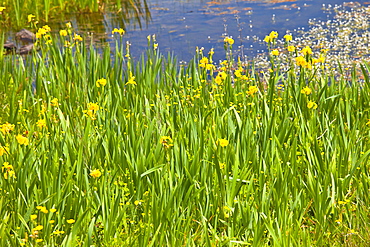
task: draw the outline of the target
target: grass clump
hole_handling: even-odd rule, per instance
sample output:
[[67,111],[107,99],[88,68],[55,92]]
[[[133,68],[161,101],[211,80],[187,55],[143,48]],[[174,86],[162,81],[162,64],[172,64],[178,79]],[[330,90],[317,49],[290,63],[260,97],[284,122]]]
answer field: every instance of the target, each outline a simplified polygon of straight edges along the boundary
[[29,26],[33,29],[35,20],[39,20],[46,23],[54,19],[65,19],[65,13],[98,13],[113,12],[120,15],[124,23],[129,22],[130,19],[136,19],[141,27],[141,18],[149,19],[151,18],[146,1],[147,0],[129,0],[117,1],[105,0],[101,1],[91,0],[73,0],[69,1],[53,0],[4,0],[0,5],[0,25],[4,27],[11,27],[15,29],[20,29]]
[[92,45],[87,46],[82,37],[69,29],[55,37],[39,34],[37,44],[39,51],[25,57],[14,55],[1,57],[0,92],[0,163],[2,167],[0,179],[0,218],[1,246],[219,246],[317,246],[362,245],[368,242],[369,188],[369,64],[363,63],[353,68],[351,77],[337,75],[325,66],[325,51],[316,53],[308,47],[292,49],[288,36],[284,47],[276,47],[277,33],[273,32],[265,39],[269,46],[271,67],[262,73],[250,62],[234,60],[232,53],[233,38],[225,37],[226,60],[217,65],[213,61],[214,51],[197,50],[195,57],[186,67],[177,65],[175,57],[162,55],[154,37],[148,36],[148,51],[139,61],[132,61],[129,42],[124,46],[121,37],[114,52],[107,46],[99,53]]

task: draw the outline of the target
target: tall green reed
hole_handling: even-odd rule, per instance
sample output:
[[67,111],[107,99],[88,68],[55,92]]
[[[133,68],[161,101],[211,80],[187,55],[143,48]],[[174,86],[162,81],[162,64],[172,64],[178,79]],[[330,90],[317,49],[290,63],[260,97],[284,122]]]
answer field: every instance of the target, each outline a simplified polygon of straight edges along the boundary
[[[50,45],[45,38],[38,41],[41,51],[26,57],[16,55],[4,56],[0,63],[3,72],[0,77],[2,103],[0,145],[9,150],[0,156],[3,165],[1,177],[1,217],[0,230],[3,234],[0,240],[1,245],[54,246],[96,245],[107,246],[204,246],[270,245],[279,246],[362,244],[368,240],[367,227],[364,221],[368,213],[368,121],[367,86],[359,78],[368,78],[369,65],[365,63],[352,71],[349,84],[347,75],[339,77],[306,64],[297,65],[293,53],[289,73],[282,72],[283,63],[278,56],[272,57],[273,69],[262,74],[258,72],[252,63],[237,61],[231,55],[220,65],[213,67],[211,51],[207,56],[200,50],[186,68],[177,66],[176,57],[162,55],[153,37],[149,37],[147,54],[137,61],[131,59],[130,44],[122,43],[122,36],[113,51],[108,45],[99,52],[90,44],[75,38],[71,33],[65,37],[55,37]],[[29,144],[24,146],[15,138],[19,135],[28,138]],[[6,133],[4,125],[7,121],[14,125],[14,129]],[[232,47],[231,40],[225,40],[226,53]],[[8,162],[13,168],[6,168],[3,162]],[[304,58],[307,63],[311,61],[309,56]],[[13,170],[16,177],[9,176]]]

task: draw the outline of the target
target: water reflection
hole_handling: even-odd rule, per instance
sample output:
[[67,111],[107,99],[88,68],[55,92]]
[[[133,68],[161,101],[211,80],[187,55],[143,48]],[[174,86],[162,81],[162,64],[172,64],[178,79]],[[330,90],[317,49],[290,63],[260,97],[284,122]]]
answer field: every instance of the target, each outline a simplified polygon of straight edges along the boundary
[[143,29],[143,22],[145,22],[145,26],[147,26],[151,19],[151,15],[149,7],[146,0],[129,0],[127,1],[123,1],[122,6],[116,13],[111,13],[111,22],[112,26],[119,27],[125,29],[129,23],[136,29]]
[[[74,11],[73,12],[53,11],[48,18],[40,16],[40,18],[36,20],[35,15],[32,19],[38,23],[37,26],[49,25],[56,34],[60,29],[65,29],[65,25],[67,22],[71,22],[76,32],[89,36],[91,33],[94,40],[97,44],[105,42],[111,39],[110,35],[112,30],[116,27],[124,29],[137,30],[139,31],[148,27],[148,26],[151,21],[151,14],[150,9],[146,0],[121,0],[112,2],[106,6],[102,6],[99,11],[92,12],[82,9],[78,12]],[[6,30],[6,38],[10,41],[14,41],[14,37],[16,32],[23,28],[27,28],[36,33],[36,28],[32,29],[33,23],[28,23],[18,27],[17,20],[10,9],[8,14],[7,12],[5,17],[9,17],[6,23],[0,18],[0,23],[2,27],[0,25],[0,30]],[[28,13],[22,13],[23,18],[26,22],[29,11],[24,10]],[[0,17],[4,16],[5,16],[5,13],[0,13]],[[57,9],[61,7],[54,7]],[[48,19],[48,22],[44,21]]]
[[[281,34],[289,33],[298,34],[302,30],[307,30],[309,20],[315,18],[325,21],[333,18],[335,12],[322,12],[323,5],[335,5],[343,4],[343,0],[298,1],[198,1],[193,1],[181,2],[175,1],[155,1],[155,9],[151,9],[153,18],[149,29],[154,30],[157,34],[157,38],[162,49],[166,51],[173,51],[183,59],[188,60],[194,54],[195,46],[204,47],[207,51],[211,48],[215,48],[215,59],[223,59],[223,38],[225,35],[232,36],[235,40],[234,49],[238,50],[251,57],[264,50],[266,46],[257,41],[273,30],[277,30]],[[139,40],[140,33],[129,33],[127,39]],[[360,3],[364,5],[366,2],[362,0]],[[162,10],[165,6],[169,10]]]
[[[104,12],[88,13],[74,13],[64,14],[63,18],[52,18],[48,24],[56,31],[64,28],[67,21],[71,21],[77,32],[89,36],[91,33],[96,45],[105,42],[115,43],[111,33],[114,28],[122,28],[127,31],[123,40],[132,43],[131,49],[136,57],[146,49],[147,42],[146,36],[156,34],[161,52],[174,52],[181,60],[190,60],[194,54],[196,46],[203,47],[207,50],[215,48],[215,59],[223,59],[223,39],[225,35],[232,36],[235,40],[234,49],[251,57],[263,50],[265,46],[258,43],[259,39],[273,30],[277,30],[280,34],[293,33],[308,28],[309,18],[319,18],[325,21],[333,17],[332,13],[321,11],[323,4],[343,4],[342,0],[299,1],[283,0],[216,0],[212,1],[202,0],[122,0],[119,7],[116,2],[104,8]],[[360,4],[365,4],[365,0],[360,0]]]
[[125,30],[129,29],[134,30],[141,30],[144,28],[148,27],[151,20],[151,15],[149,7],[146,0],[125,0],[120,3],[120,7],[118,10],[116,5],[111,5],[107,7],[105,12],[85,13],[66,13],[64,19],[65,21],[61,22],[54,18],[49,24],[54,30],[63,29],[66,22],[71,22],[73,26],[77,31],[86,35],[93,34],[94,41],[99,43],[108,41],[106,40],[110,38],[111,31],[115,28],[121,28]]

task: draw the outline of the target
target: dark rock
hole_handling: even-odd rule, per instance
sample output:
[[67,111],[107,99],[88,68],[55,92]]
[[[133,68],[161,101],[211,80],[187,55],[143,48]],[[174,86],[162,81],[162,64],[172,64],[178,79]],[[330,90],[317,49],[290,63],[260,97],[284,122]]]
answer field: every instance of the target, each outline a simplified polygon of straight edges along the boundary
[[17,48],[15,44],[11,42],[6,42],[3,46],[6,51],[9,51],[16,50],[16,48]]
[[15,36],[17,37],[15,38],[24,42],[32,43],[35,42],[36,38],[35,34],[30,31],[26,29],[23,29],[18,32],[17,32]]
[[18,50],[19,44],[20,46],[19,42],[16,42],[16,44],[7,41],[3,46],[4,48],[5,54],[18,53],[16,54],[25,55],[32,53],[33,47],[34,49],[34,44],[33,44],[36,40],[36,35],[30,31],[26,29],[23,29],[18,32],[17,32],[15,36],[16,40],[20,40],[23,45]]
[[20,48],[17,53],[21,55],[26,55],[31,53],[34,46],[34,45],[32,42],[31,44],[25,45]]

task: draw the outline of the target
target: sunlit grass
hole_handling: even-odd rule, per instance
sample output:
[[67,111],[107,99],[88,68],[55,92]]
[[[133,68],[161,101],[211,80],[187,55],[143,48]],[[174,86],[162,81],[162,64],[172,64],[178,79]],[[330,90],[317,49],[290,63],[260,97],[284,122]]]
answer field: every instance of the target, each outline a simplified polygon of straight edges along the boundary
[[0,24],[1,26],[18,30],[22,28],[34,28],[35,22],[47,23],[52,19],[57,19],[64,20],[66,13],[104,13],[108,11],[118,14],[123,20],[127,21],[131,18],[135,18],[141,27],[141,18],[150,19],[150,13],[145,0],[104,0],[100,1],[94,0],[72,0],[68,1],[56,0],[5,0],[0,3]]
[[[0,246],[241,246],[321,246],[362,245],[369,242],[367,218],[369,214],[369,91],[369,64],[363,63],[354,68],[351,77],[341,76],[325,68],[325,51],[311,51],[307,48],[291,50],[288,38],[285,47],[276,47],[277,36],[272,32],[267,40],[270,51],[271,69],[261,72],[256,70],[252,62],[235,61],[231,52],[233,41],[230,37],[225,38],[226,60],[219,64],[212,62],[213,51],[196,50],[195,59],[186,66],[179,66],[174,56],[163,56],[154,36],[149,36],[147,53],[138,62],[131,59],[130,44],[121,45],[123,32],[114,31],[118,43],[114,52],[108,44],[100,54],[69,26],[61,34],[54,38],[41,29],[36,46],[40,49],[29,56],[8,55],[0,59],[0,146],[1,177]],[[289,55],[287,60],[281,60],[281,53]]]

